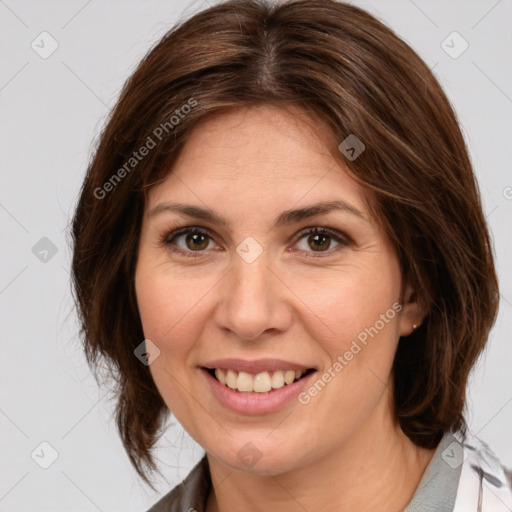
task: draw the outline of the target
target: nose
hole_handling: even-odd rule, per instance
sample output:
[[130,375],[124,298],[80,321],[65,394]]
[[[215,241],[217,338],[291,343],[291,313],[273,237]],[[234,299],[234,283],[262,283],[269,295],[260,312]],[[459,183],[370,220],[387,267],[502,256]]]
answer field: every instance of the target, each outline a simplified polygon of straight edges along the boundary
[[270,259],[263,254],[255,261],[249,264],[237,255],[229,272],[219,285],[219,298],[214,315],[217,327],[231,332],[239,339],[250,341],[263,337],[266,333],[275,335],[288,329],[292,319],[292,310],[290,300],[291,293],[284,283],[282,278],[272,267]]

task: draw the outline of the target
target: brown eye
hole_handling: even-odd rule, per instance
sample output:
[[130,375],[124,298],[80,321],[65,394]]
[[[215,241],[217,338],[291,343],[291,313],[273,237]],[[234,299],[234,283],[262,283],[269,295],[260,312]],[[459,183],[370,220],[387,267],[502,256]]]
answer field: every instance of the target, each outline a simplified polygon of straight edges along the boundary
[[307,257],[324,256],[330,256],[342,249],[351,245],[351,240],[337,231],[326,227],[316,227],[314,228],[310,228],[302,232],[296,244],[297,248]]
[[209,236],[201,233],[197,233],[193,234],[187,234],[185,241],[187,247],[193,251],[205,249],[208,245],[209,241]]
[[205,231],[192,227],[187,227],[171,233],[164,238],[162,242],[165,246],[173,252],[181,255],[190,256],[202,256],[206,251],[212,241],[212,237]]
[[308,243],[311,248],[315,251],[322,251],[329,248],[331,242],[331,238],[329,235],[319,234],[313,234],[308,237]]

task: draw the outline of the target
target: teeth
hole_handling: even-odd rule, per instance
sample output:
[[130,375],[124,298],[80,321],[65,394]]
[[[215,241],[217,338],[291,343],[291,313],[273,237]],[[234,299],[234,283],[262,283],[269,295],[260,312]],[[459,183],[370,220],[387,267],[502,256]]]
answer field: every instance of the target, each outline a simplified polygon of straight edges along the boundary
[[236,389],[237,387],[237,390],[242,391],[248,392],[253,391],[253,379],[251,375],[245,372],[239,372],[238,377]]
[[254,377],[253,388],[254,392],[267,392],[272,389],[271,382],[271,378],[269,372],[263,372],[258,374]]
[[284,376],[284,380],[287,385],[292,384],[295,379],[295,371],[291,370],[289,370],[285,372]]
[[255,375],[245,372],[237,372],[231,369],[225,370],[217,368],[215,371],[215,376],[220,383],[227,386],[232,389],[242,392],[252,392],[265,393],[274,389],[278,389],[291,384],[305,374],[305,370],[280,370],[272,372],[265,371]]
[[237,373],[232,370],[228,370],[227,372],[226,379],[226,385],[232,389],[236,389],[237,385]]
[[272,376],[271,383],[271,387],[275,389],[280,388],[284,386],[284,373],[281,371],[275,371]]
[[224,373],[220,369],[216,369],[215,372],[216,379],[223,384],[226,384],[226,377]]

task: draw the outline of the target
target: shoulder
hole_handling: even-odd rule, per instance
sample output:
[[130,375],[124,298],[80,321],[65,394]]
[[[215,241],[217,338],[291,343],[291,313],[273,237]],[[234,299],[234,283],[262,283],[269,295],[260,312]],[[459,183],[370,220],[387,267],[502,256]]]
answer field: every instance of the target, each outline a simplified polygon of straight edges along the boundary
[[465,437],[458,431],[454,436],[462,448],[462,468],[454,512],[463,512],[480,510],[484,512],[507,512],[512,510],[512,473],[511,468],[504,465],[490,447],[481,439],[468,433]]
[[208,463],[206,454],[194,467],[183,481],[151,507],[147,512],[204,512],[206,502],[211,486],[211,481]]

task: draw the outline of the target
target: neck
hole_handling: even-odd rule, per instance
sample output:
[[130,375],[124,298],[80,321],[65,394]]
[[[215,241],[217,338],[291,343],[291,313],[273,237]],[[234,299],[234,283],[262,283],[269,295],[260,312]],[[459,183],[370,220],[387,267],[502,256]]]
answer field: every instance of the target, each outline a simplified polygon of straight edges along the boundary
[[271,510],[290,512],[298,510],[322,510],[326,512],[367,512],[384,509],[389,512],[401,512],[412,498],[426,468],[436,449],[426,450],[415,445],[390,418],[376,410],[376,422],[362,426],[346,440],[338,444],[324,456],[313,458],[307,463],[275,476],[256,475],[246,472],[234,471],[216,458],[208,457],[213,486],[206,508],[206,512],[226,512],[234,510],[244,510],[248,512],[261,512]]

